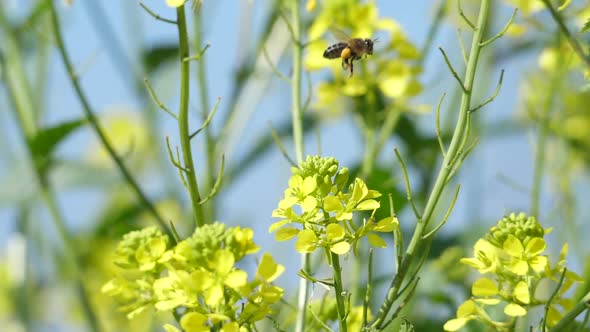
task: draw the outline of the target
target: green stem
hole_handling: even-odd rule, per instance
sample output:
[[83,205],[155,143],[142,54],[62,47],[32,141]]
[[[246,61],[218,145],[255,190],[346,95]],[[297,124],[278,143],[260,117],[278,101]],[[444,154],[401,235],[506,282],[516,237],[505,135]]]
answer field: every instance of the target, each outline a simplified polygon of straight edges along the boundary
[[65,222],[57,206],[54,195],[50,191],[49,184],[41,180],[42,175],[39,171],[37,174],[41,184],[41,191],[43,199],[49,210],[56,227],[59,235],[64,245],[64,253],[68,260],[71,264],[73,269],[76,280],[76,289],[79,295],[83,311],[92,331],[101,331],[96,314],[95,313],[90,302],[89,294],[84,285],[81,265],[76,253],[76,248],[73,237],[69,232],[65,224]]
[[565,23],[558,12],[553,6],[549,0],[541,0],[547,8],[560,29],[566,38],[568,42],[572,48],[574,52],[586,66],[590,69],[590,56],[586,55],[580,44],[577,40],[571,33],[565,24]]
[[[301,24],[300,11],[301,5],[300,0],[291,0],[290,3],[292,15],[293,65],[293,76],[291,81],[292,87],[292,106],[291,110],[292,116],[293,136],[296,159],[299,166],[303,161],[304,151],[304,147],[302,125],[301,88],[302,56],[301,33]],[[304,278],[299,278],[298,299],[296,323],[296,332],[301,332],[305,330],[305,320],[308,298],[308,292],[309,282]],[[308,273],[310,259],[309,254],[303,254],[301,258],[301,268]]]
[[581,300],[581,301],[576,304],[573,309],[566,314],[558,323],[549,330],[549,332],[567,331],[566,327],[574,321],[579,314],[586,310],[590,310],[590,293],[587,293]]
[[[81,303],[84,314],[92,331],[101,331],[97,318],[90,304],[88,292],[84,288],[81,265],[76,254],[76,250],[73,237],[68,231],[63,218],[58,208],[54,196],[51,192],[47,176],[35,161],[35,156],[29,143],[30,139],[37,133],[33,104],[30,102],[34,99],[22,100],[31,95],[30,84],[25,73],[19,50],[17,46],[16,39],[13,34],[7,33],[5,42],[8,46],[6,62],[10,65],[5,66],[4,60],[0,58],[2,70],[10,68],[6,73],[6,85],[10,100],[17,117],[18,123],[29,154],[30,162],[34,169],[34,173],[44,202],[48,209],[55,224],[60,239],[64,246],[64,253],[66,260],[72,267],[76,280],[76,287],[79,293]],[[0,24],[6,31],[10,31],[5,19],[4,13],[0,7]]]
[[90,105],[88,100],[81,87],[77,74],[66,50],[61,32],[60,25],[56,10],[52,0],[47,0],[50,9],[53,33],[54,34],[61,58],[67,71],[71,83],[83,108],[86,118],[97,135],[102,144],[130,187],[131,187],[141,202],[154,218],[158,224],[167,234],[173,240],[172,234],[170,230],[167,226],[164,220],[142,190],[133,176],[126,166],[121,158],[116,152],[114,148],[108,140],[104,131],[100,125],[96,116]]
[[[553,107],[553,105],[556,95],[560,88],[560,77],[563,75],[559,72],[553,72],[550,77],[550,90],[547,94],[545,101],[541,108],[539,131],[536,146],[536,153],[533,177],[533,182],[531,192],[531,209],[530,214],[539,218],[540,216],[540,200],[542,189],[542,181],[545,168],[545,158],[547,137],[549,133],[549,122]],[[558,59],[563,61],[562,56]]]
[[339,261],[339,257],[337,254],[331,253],[332,264],[333,268],[333,274],[335,295],[337,304],[337,308],[339,329],[340,332],[347,332],[345,301],[344,303],[343,286],[341,274],[341,267]]
[[184,166],[187,170],[186,174],[190,198],[192,203],[195,219],[196,227],[202,226],[206,223],[203,209],[200,203],[201,199],[193,161],[190,138],[188,112],[189,106],[190,61],[183,60],[189,57],[189,49],[187,27],[184,5],[177,8],[177,22],[179,38],[180,60],[181,79],[180,104],[178,116],[179,133],[184,162]]
[[292,89],[292,110],[293,136],[297,161],[299,163],[303,162],[304,148],[302,125],[302,117],[303,117],[301,105],[301,82],[302,60],[301,30],[300,13],[300,0],[291,0],[292,21],[293,33],[293,66]]
[[[215,151],[215,143],[211,131],[211,126],[206,126],[204,130],[205,136],[205,145],[207,169],[205,173],[206,176],[204,186],[207,190],[211,190],[214,181],[215,169],[215,160],[216,156]],[[198,82],[201,108],[201,116],[203,121],[207,119],[210,108],[208,100],[208,88],[206,76],[206,70],[205,57],[203,53],[197,63],[197,78]],[[200,52],[204,48],[203,41],[203,33],[202,29],[203,25],[202,9],[195,12],[195,44],[196,50]],[[210,200],[205,210],[207,216],[207,220],[214,220],[215,213],[214,200]]]
[[[377,320],[373,323],[373,327],[380,328],[395,301],[406,274],[414,258],[421,238],[433,214],[439,200],[446,186],[448,177],[452,168],[451,161],[455,160],[460,152],[459,148],[466,130],[468,114],[470,107],[473,87],[476,70],[481,49],[480,44],[484,36],[484,28],[487,24],[490,7],[490,0],[482,0],[477,25],[473,35],[470,53],[462,89],[462,98],[459,111],[459,115],[446,157],[444,158],[434,185],[425,207],[422,219],[418,221],[402,262],[397,274],[392,281],[385,300],[380,308]],[[419,273],[416,270],[414,274]]]
[[[543,112],[536,144],[536,153],[533,177],[533,183],[531,191],[531,197],[530,214],[539,218],[540,214],[539,203],[540,205],[540,196],[542,185],[542,180],[545,167],[545,148],[548,132],[548,116],[547,112]],[[553,92],[549,92],[548,95],[553,95]]]
[[[160,143],[160,133],[158,125],[159,124],[155,105],[152,101],[150,95],[145,87],[144,78],[146,75],[146,68],[142,66],[138,66],[139,61],[134,61],[123,51],[125,48],[115,30],[113,25],[100,2],[92,1],[86,1],[82,3],[86,6],[89,19],[97,35],[101,41],[107,53],[112,61],[117,73],[123,81],[129,82],[128,86],[131,93],[135,95],[140,101],[140,107],[145,111],[140,113],[144,118],[146,122],[149,134],[149,142],[150,146],[158,146]],[[181,193],[173,180],[177,176],[169,166],[167,151],[164,149],[158,149],[159,156],[156,160],[159,174],[164,178],[163,181],[166,185],[165,192],[180,198],[182,193]],[[142,35],[139,26],[136,21],[128,23],[128,26],[136,29],[129,31],[129,35],[133,36]],[[132,14],[136,14],[136,3],[130,3],[128,7],[132,7]],[[137,47],[132,47],[136,51]]]

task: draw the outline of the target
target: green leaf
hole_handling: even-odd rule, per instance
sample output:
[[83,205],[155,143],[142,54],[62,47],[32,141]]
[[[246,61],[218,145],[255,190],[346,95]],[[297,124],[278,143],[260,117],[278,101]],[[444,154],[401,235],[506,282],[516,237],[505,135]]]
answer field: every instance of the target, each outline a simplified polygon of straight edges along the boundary
[[142,58],[144,67],[147,73],[151,73],[158,69],[161,65],[169,61],[177,61],[179,52],[177,44],[171,44],[167,45],[156,45],[152,47],[143,50]]
[[81,127],[86,121],[81,119],[64,122],[55,126],[45,128],[39,131],[35,136],[30,139],[29,144],[32,152],[35,157],[40,158],[48,157],[60,142],[77,129]]
[[580,31],[581,33],[585,33],[589,31],[590,31],[590,18],[589,18],[584,25]]

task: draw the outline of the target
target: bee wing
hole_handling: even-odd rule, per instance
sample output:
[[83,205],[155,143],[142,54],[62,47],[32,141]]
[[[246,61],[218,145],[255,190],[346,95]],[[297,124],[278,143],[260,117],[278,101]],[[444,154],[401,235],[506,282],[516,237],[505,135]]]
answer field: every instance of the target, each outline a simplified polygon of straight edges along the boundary
[[329,30],[336,40],[340,41],[341,42],[347,42],[352,39],[351,38],[351,37],[343,31],[337,28],[333,27],[332,26]]

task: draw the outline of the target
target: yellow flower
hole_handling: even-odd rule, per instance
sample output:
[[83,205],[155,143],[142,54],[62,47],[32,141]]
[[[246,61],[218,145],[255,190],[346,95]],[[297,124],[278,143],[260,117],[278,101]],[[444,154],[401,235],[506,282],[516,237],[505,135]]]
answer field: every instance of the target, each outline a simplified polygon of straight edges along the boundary
[[498,261],[498,249],[490,243],[483,239],[479,239],[476,243],[474,247],[474,258],[462,258],[460,262],[473,267],[477,269],[480,273],[484,274],[489,272],[493,272],[496,270]]
[[187,1],[185,0],[166,0],[166,4],[170,7],[174,7],[174,8],[182,6]]

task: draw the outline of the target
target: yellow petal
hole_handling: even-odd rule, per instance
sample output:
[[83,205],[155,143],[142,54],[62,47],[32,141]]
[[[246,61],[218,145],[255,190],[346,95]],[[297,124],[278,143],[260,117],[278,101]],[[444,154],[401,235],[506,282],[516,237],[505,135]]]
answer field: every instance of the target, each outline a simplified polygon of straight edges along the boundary
[[187,0],[166,0],[166,4],[170,7],[179,7],[183,5],[186,1]]
[[510,255],[514,257],[520,258],[524,250],[524,248],[520,240],[513,235],[509,234],[503,244],[503,249]]
[[546,248],[546,244],[545,242],[542,238],[536,237],[530,240],[527,244],[525,249],[528,255],[530,255],[535,256],[541,254]]
[[497,284],[493,280],[486,278],[482,278],[475,281],[472,287],[472,294],[476,296],[488,297],[498,294],[499,290]]
[[513,264],[511,268],[511,271],[516,274],[519,275],[525,275],[528,271],[528,264],[527,262],[522,260],[519,260]]
[[516,286],[514,289],[513,294],[516,299],[520,302],[524,304],[529,304],[530,302],[530,296],[528,284],[523,281],[520,281]]
[[330,251],[338,255],[342,255],[347,253],[350,249],[350,244],[347,242],[343,241],[333,245],[330,247]]
[[504,308],[504,313],[509,316],[515,317],[522,316],[526,315],[527,312],[525,308],[517,304],[511,303]]
[[468,318],[457,318],[449,320],[445,323],[443,327],[445,331],[456,331],[463,327],[470,319]]
[[330,241],[337,241],[343,238],[346,234],[344,227],[338,224],[329,224],[326,229],[326,238]]
[[387,244],[385,240],[384,240],[379,236],[375,234],[369,233],[368,236],[368,240],[371,245],[375,247],[382,248],[386,248],[387,246]]

